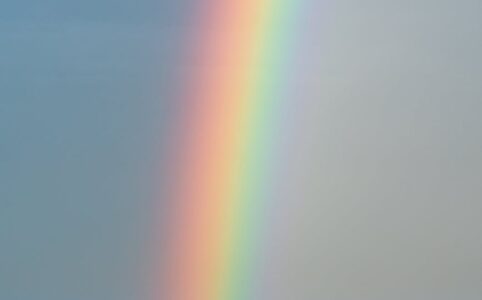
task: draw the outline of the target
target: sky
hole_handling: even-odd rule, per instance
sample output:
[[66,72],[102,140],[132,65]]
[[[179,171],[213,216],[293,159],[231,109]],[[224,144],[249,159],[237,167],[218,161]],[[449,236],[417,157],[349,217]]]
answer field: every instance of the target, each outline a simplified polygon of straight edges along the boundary
[[[278,189],[263,250],[266,268],[261,280],[260,300],[340,300],[389,299],[469,300],[482,298],[482,117],[482,2],[475,0],[338,0],[305,0],[311,4],[299,26],[293,69],[288,85],[291,110],[287,110],[283,127],[284,137],[280,171],[286,174]],[[148,247],[152,226],[152,202],[162,200],[163,146],[167,139],[185,64],[180,54],[193,11],[203,0],[44,0],[0,0],[0,299],[23,300],[146,300]]]
[[164,130],[169,114],[174,74],[172,66],[184,20],[189,10],[182,1],[68,1],[16,1],[2,0],[0,4],[0,292],[0,299],[140,299],[144,289],[145,246],[149,237],[149,208],[157,185],[149,181],[159,169]]

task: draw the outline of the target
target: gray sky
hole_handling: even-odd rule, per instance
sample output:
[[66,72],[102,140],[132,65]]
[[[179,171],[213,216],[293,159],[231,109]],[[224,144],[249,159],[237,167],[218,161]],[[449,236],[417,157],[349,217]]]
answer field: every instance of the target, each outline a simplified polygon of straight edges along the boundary
[[285,135],[284,164],[279,169],[288,177],[281,183],[272,207],[272,224],[266,244],[265,257],[269,261],[259,299],[359,300],[444,299],[480,299],[482,295],[482,142],[482,2],[466,0],[458,1],[397,1],[373,0],[365,1],[343,0],[339,1],[312,1],[320,7],[306,22],[312,25],[299,40],[300,48],[295,64],[298,68],[291,85],[293,102],[285,122],[299,124]]

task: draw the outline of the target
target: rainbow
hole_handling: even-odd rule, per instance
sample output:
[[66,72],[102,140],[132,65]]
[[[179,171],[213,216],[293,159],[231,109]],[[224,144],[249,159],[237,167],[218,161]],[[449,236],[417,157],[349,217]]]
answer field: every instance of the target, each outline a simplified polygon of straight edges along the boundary
[[190,73],[183,98],[179,129],[176,134],[179,138],[175,151],[173,178],[173,210],[169,236],[169,248],[163,272],[165,283],[158,300],[230,300],[253,299],[250,295],[255,287],[253,272],[256,259],[257,229],[261,224],[261,211],[269,192],[271,157],[280,104],[277,95],[284,62],[289,51],[289,38],[295,13],[294,6],[300,0],[202,0],[203,5],[189,45],[193,69]]

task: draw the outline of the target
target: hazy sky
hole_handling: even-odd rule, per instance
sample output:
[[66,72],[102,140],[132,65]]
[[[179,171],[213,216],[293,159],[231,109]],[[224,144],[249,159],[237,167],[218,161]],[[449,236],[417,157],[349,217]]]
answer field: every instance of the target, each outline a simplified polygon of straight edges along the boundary
[[[284,181],[278,184],[277,198],[269,222],[269,238],[263,242],[266,271],[262,274],[259,300],[402,300],[473,300],[482,298],[482,56],[482,2],[477,0],[331,0],[309,0],[313,8],[305,11],[299,27],[287,102],[292,108],[284,117],[283,163]],[[180,42],[189,27],[189,15],[199,0],[55,0],[0,0],[0,300],[141,300],[145,282],[143,271],[150,215],[148,209],[156,189],[158,166],[162,166],[162,146],[183,63],[179,56]]]
[[482,38],[482,1],[467,1],[343,0],[339,1],[312,1],[321,8],[310,10],[319,16],[308,20],[311,30],[304,31],[297,61],[298,71],[292,82],[292,97],[297,99],[285,122],[297,123],[286,136],[284,165],[280,168],[288,177],[280,186],[279,197],[273,205],[273,223],[265,255],[270,262],[264,285],[264,299],[400,300],[405,299],[479,299],[482,295],[482,120]]

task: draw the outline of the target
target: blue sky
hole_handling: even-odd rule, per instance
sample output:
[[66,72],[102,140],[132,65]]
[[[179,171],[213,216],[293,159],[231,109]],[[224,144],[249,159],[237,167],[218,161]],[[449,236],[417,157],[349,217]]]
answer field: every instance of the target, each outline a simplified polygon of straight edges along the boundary
[[145,290],[142,269],[146,260],[143,246],[148,238],[148,208],[152,199],[154,175],[161,162],[160,149],[174,89],[172,77],[175,58],[188,12],[186,1],[129,0],[105,1],[40,1],[2,0],[0,7],[0,299],[44,300],[79,299],[140,299],[140,293]]
[[44,21],[48,20],[53,22],[66,21],[94,21],[126,23],[162,22],[162,20],[175,20],[179,18],[179,13],[188,6],[185,5],[191,0],[172,1],[140,0],[141,1],[119,0],[101,0],[97,1],[89,0],[84,1],[62,0],[47,0],[43,1],[23,0],[4,0],[1,5],[2,9],[0,13],[0,17],[4,20]]

